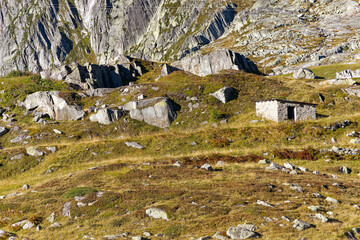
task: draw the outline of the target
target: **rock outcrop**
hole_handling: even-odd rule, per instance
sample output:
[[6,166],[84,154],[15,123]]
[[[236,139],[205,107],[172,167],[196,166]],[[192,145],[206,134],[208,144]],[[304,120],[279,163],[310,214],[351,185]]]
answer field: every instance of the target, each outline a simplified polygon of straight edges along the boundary
[[132,78],[130,65],[126,66],[129,68],[127,68],[122,65],[109,66],[92,64],[88,63],[82,66],[78,64],[67,66],[63,66],[53,69],[44,70],[40,73],[42,78],[45,79],[63,80],[71,86],[85,90],[91,89],[102,88],[114,88],[122,86],[122,80],[128,80]]
[[210,94],[223,103],[227,103],[229,101],[236,99],[237,95],[237,91],[230,87],[226,86],[222,88],[215,92]]
[[346,70],[339,72],[336,73],[336,78],[339,79],[347,79],[356,78],[360,78],[360,69],[358,69],[354,71],[350,70]]
[[302,68],[298,70],[293,74],[293,77],[296,79],[315,79],[315,75],[310,69],[304,68]]
[[174,107],[172,103],[169,99],[162,97],[153,98],[142,100],[136,101],[132,101],[124,105],[123,108],[125,111],[129,111],[131,118],[136,120],[143,121],[150,125],[155,126],[162,128],[170,127],[171,123],[176,119],[176,113]]
[[228,70],[232,69],[235,70],[239,70],[251,73],[259,73],[256,65],[250,60],[246,58],[242,55],[231,50],[225,49],[220,49],[208,54],[204,55],[198,53],[184,58],[181,60],[172,64],[173,67],[201,76],[205,76],[211,74],[216,74],[223,70]]
[[58,91],[52,91],[46,92],[38,92],[28,95],[24,101],[23,106],[28,110],[35,110],[44,114],[46,114],[51,118],[55,120],[65,121],[82,119],[85,115],[85,112],[79,106],[73,105],[69,105],[66,100],[60,97]]
[[105,109],[101,109],[95,114],[90,116],[90,121],[95,122],[97,122],[101,124],[108,125],[115,121],[120,119],[124,114],[122,111],[118,110],[114,110],[107,108]]

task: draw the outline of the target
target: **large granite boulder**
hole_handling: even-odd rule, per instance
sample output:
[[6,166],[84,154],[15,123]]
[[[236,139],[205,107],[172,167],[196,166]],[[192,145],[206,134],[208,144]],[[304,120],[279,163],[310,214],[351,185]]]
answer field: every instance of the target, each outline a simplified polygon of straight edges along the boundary
[[90,121],[95,122],[97,122],[101,124],[108,125],[115,121],[120,119],[124,114],[123,112],[118,110],[113,110],[108,108],[106,109],[101,109],[95,114],[90,116]]
[[155,126],[162,128],[170,127],[171,123],[176,119],[176,114],[173,105],[169,99],[164,97],[158,97],[142,100],[136,101],[132,101],[124,105],[123,109],[130,112],[130,118],[145,122],[150,125]]
[[253,62],[242,55],[231,50],[225,49],[221,49],[205,55],[199,53],[186,57],[179,61],[173,63],[172,66],[181,70],[187,71],[196,75],[205,76],[211,74],[216,74],[223,70],[228,70],[232,69],[252,73],[259,73],[257,66]]
[[315,79],[315,75],[310,69],[306,68],[302,68],[298,70],[293,74],[293,77],[296,79]]
[[229,101],[233,100],[237,98],[237,91],[233,88],[226,86],[222,88],[215,92],[210,94],[223,103],[227,103]]
[[47,114],[50,118],[61,121],[78,120],[85,116],[85,112],[79,106],[73,105],[69,105],[66,100],[59,96],[59,91],[46,91],[42,92],[38,92],[28,95],[24,101],[23,106],[28,110],[35,110],[44,114]]

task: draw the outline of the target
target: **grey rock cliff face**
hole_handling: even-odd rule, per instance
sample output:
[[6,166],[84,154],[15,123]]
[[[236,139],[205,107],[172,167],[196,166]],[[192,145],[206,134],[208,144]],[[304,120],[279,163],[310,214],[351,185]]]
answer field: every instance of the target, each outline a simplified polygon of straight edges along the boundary
[[0,0],[0,75],[5,75],[12,70],[36,72],[77,62],[82,65],[86,62],[101,65],[111,65],[122,64],[123,54],[147,60],[164,61],[178,61],[196,51],[212,52],[216,49],[224,48],[239,52],[247,58],[258,59],[257,65],[274,67],[274,74],[283,74],[294,72],[293,64],[305,68],[348,60],[355,60],[360,56],[356,50],[360,49],[360,36],[356,30],[360,28],[360,11],[359,2],[354,0],[320,1],[296,1],[282,0],[257,0],[239,1],[240,7],[222,1],[202,1],[184,0],[76,0],[72,1],[62,0]]
[[4,75],[13,70],[37,72],[62,65],[66,62],[81,62],[91,60],[92,63],[105,64],[121,63],[120,53],[150,60],[177,59],[189,53],[197,50],[202,46],[220,37],[233,20],[236,14],[235,6],[222,3],[212,4],[202,0],[199,4],[188,4],[186,0],[179,1],[161,0],[75,0],[74,2],[61,0],[25,0],[20,2],[13,0],[0,0],[0,75]]

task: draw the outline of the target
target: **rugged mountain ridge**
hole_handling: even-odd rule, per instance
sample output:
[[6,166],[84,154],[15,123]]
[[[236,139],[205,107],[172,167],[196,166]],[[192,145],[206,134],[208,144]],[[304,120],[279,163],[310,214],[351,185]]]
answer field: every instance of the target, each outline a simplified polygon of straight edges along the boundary
[[144,59],[155,60],[177,59],[220,37],[234,18],[236,12],[234,4],[212,3],[205,1],[194,1],[190,5],[188,1],[150,0],[141,0],[127,1],[123,0],[111,1],[79,0],[73,1],[60,1],[30,0],[19,2],[11,0],[0,0],[0,74],[4,75],[13,70],[36,72],[55,66],[59,66],[62,62],[90,62],[102,64],[112,64],[118,62],[120,54],[125,54]]
[[262,67],[273,68],[273,74],[281,74],[295,71],[293,66],[302,65],[306,67],[358,59],[357,51],[360,47],[358,33],[360,18],[360,4],[354,0],[312,0],[242,1],[238,0],[226,1],[168,0],[77,0],[71,1],[59,0],[27,0],[19,2],[14,0],[0,0],[0,75],[5,75],[13,70],[36,72],[74,62],[82,64],[86,62],[108,65],[118,64],[123,54],[137,58],[156,61],[176,61],[199,50],[207,53],[223,47],[240,53],[254,61]]

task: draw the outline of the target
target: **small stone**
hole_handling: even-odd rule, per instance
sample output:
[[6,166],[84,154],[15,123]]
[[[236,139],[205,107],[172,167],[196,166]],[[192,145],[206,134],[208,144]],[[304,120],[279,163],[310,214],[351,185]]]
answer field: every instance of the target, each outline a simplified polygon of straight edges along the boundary
[[148,239],[141,236],[135,236],[130,239],[135,240],[146,240]]
[[56,222],[54,223],[51,225],[50,224],[50,228],[60,228],[61,226],[61,224],[60,224]]
[[318,211],[323,208],[320,206],[308,206],[308,210],[309,209],[312,211]]
[[349,142],[352,144],[360,144],[360,138],[353,138],[355,139],[351,139]]
[[180,161],[176,161],[173,165],[173,166],[180,167],[181,167],[181,162]]
[[303,172],[307,172],[309,170],[307,168],[303,167],[298,167],[299,170]]
[[46,150],[52,153],[55,153],[57,150],[57,148],[55,147],[45,147]]
[[316,175],[319,175],[321,173],[318,171],[313,171],[312,173]]
[[39,224],[36,228],[36,230],[37,232],[42,230],[42,228]]
[[334,216],[334,213],[330,211],[329,211],[327,212],[326,213],[326,214],[332,217]]
[[25,224],[24,224],[22,228],[25,229],[31,229],[35,224],[27,220]]
[[45,219],[47,219],[50,223],[53,223],[55,219],[55,213],[53,213],[55,212],[51,213],[49,217]]
[[297,175],[299,173],[295,170],[292,170],[292,172],[291,170],[289,174],[292,175]]
[[62,211],[63,216],[69,217],[71,218],[70,210],[71,202],[68,202],[64,204]]
[[275,163],[271,163],[270,166],[265,168],[267,170],[280,170],[284,168],[280,165]]
[[258,163],[259,164],[270,164],[270,160],[266,159],[261,159],[263,160],[259,160]]
[[4,127],[0,126],[0,137],[4,135],[8,132],[9,132],[9,129],[8,129]]
[[208,240],[213,239],[209,236],[203,236],[205,237],[201,237],[196,240]]
[[139,149],[143,149],[146,148],[141,145],[135,142],[125,142],[126,146]]
[[295,219],[293,223],[294,223],[292,227],[298,230],[304,230],[308,228],[315,227],[315,226],[311,224],[306,222],[299,219]]
[[267,222],[272,222],[273,220],[272,219],[268,217],[264,217],[263,219]]
[[53,129],[54,132],[59,135],[63,134],[63,132],[59,131],[61,130]]
[[222,161],[218,161],[216,165],[219,166],[224,166],[226,164]]
[[148,216],[156,219],[160,219],[169,220],[167,215],[166,211],[158,208],[153,207],[148,209],[145,212]]
[[201,166],[201,169],[204,169],[208,171],[213,171],[213,169],[211,165],[209,164],[205,164]]
[[28,184],[24,184],[26,185],[23,185],[22,190],[26,190],[30,189],[30,186]]
[[359,235],[360,233],[360,228],[353,228],[352,231],[357,235]]
[[325,200],[332,203],[336,204],[340,203],[340,201],[336,199],[329,197],[328,196]]
[[319,193],[313,193],[312,195],[316,198],[324,198],[324,196]]
[[286,216],[283,216],[281,217],[284,221],[291,222],[291,219],[290,218]]
[[291,170],[295,170],[295,166],[287,162],[285,164],[284,162],[284,167]]
[[341,173],[346,174],[350,174],[351,173],[351,169],[350,169],[346,167],[342,166],[342,168],[341,166],[339,170],[340,172]]
[[226,236],[224,236],[222,235],[220,231],[216,232],[212,237],[212,238],[220,240],[226,240],[230,238]]
[[22,159],[24,156],[24,154],[18,154],[14,156],[10,159],[11,161],[18,160]]
[[360,210],[360,205],[353,205],[353,209],[354,208],[358,210]]
[[272,207],[274,206],[270,204],[265,202],[266,201],[258,200],[257,199],[257,204],[260,205],[262,205],[268,207]]
[[316,219],[324,223],[327,222],[328,222],[328,218],[325,216],[319,213],[316,213],[314,217]]
[[44,154],[43,152],[39,150],[35,147],[28,147],[26,150],[27,154],[31,156],[43,156]]

